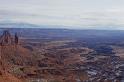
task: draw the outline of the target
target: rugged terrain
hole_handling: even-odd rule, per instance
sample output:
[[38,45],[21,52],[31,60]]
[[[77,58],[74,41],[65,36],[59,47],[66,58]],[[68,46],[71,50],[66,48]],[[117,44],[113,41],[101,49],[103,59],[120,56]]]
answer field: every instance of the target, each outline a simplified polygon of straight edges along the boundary
[[124,76],[124,56],[123,45],[124,37],[120,35],[124,34],[123,31],[98,31],[97,29],[97,33],[95,30],[91,31],[85,30],[80,31],[76,30],[58,29],[35,29],[31,28],[31,29],[22,28],[16,29],[17,28],[12,28],[5,31],[3,31],[7,29],[0,29],[1,34],[0,41],[0,82],[123,82]]

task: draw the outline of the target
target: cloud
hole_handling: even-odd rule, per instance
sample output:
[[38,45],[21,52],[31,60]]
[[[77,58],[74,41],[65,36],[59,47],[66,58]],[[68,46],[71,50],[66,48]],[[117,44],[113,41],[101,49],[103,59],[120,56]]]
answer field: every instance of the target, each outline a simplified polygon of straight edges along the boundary
[[35,24],[42,25],[57,25],[68,26],[84,28],[95,28],[95,27],[99,28],[103,28],[104,26],[113,27],[114,27],[113,29],[118,26],[119,27],[123,28],[124,24],[124,9],[123,11],[124,6],[123,4],[124,0],[92,0],[94,1],[88,0],[36,0],[10,0],[1,0],[0,3],[0,22],[5,21],[22,22]]

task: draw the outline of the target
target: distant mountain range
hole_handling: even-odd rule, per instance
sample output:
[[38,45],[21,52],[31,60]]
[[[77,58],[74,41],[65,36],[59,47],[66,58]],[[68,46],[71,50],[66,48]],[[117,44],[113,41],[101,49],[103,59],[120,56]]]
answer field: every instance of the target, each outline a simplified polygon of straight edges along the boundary
[[29,28],[40,27],[40,26],[32,24],[24,23],[0,23],[0,28]]
[[59,28],[63,29],[64,28],[72,28],[72,26],[68,26],[56,25],[39,25],[27,23],[0,23],[0,28],[55,28],[55,29]]
[[76,27],[74,26],[70,26],[58,25],[40,25],[27,23],[23,23],[9,22],[0,22],[0,28],[50,28],[59,29],[57,28],[62,29],[68,29],[81,30],[85,30],[83,29],[87,30],[85,29],[90,30],[97,30],[95,29],[100,30],[121,30],[124,28],[121,26],[114,25],[110,25],[96,26],[98,25],[94,26],[89,26],[91,27],[87,26],[84,27],[82,26],[77,27],[79,26]]
[[16,32],[20,35],[19,36],[31,38],[97,38],[95,37],[99,38],[97,37],[102,38],[113,38],[111,39],[116,38],[114,39],[120,38],[124,38],[123,35],[124,35],[124,31],[122,30],[82,30],[66,29],[62,28],[62,26],[51,26],[47,25],[49,26],[45,25],[47,26],[44,25],[40,26],[32,24],[22,23],[0,23],[0,33],[1,35],[2,31],[7,29],[8,30],[13,34]]

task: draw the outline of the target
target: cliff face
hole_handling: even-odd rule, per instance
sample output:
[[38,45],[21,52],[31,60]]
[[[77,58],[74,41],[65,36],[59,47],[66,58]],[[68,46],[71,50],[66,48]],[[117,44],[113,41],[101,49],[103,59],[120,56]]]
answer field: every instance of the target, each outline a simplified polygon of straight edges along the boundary
[[6,30],[2,33],[4,34],[0,37],[0,42],[1,46],[10,45],[18,44],[18,37],[16,33],[15,32],[15,37],[11,37],[13,36],[8,32],[10,31]]
[[7,61],[7,64],[22,65],[23,65],[29,62],[31,57],[31,53],[32,55],[31,51],[23,47],[19,44],[19,40],[17,34],[14,35],[16,36],[12,36],[9,32],[10,31],[4,31],[1,37],[0,38],[0,56],[1,60],[0,61],[5,62],[6,63]]
[[4,63],[5,65],[5,60],[8,60],[12,58],[13,56],[14,55],[15,55],[17,49],[16,45],[17,46],[15,42],[15,40],[11,34],[10,34],[8,30],[5,30],[1,36],[0,37],[0,56],[1,60],[0,60],[2,63],[3,64]]
[[18,43],[19,39],[18,41],[18,37],[16,33],[15,36],[13,36],[8,32],[10,31],[4,31],[2,35],[0,37],[0,82],[22,82],[19,80],[11,74],[9,73],[9,69],[10,70],[12,66],[17,65],[21,66],[22,64],[22,66],[29,62],[31,58],[31,52],[27,49],[23,47],[19,44]]
[[[12,59],[15,55],[16,46],[15,48],[16,44],[17,46],[17,42],[15,43],[16,38],[15,40],[10,33],[8,32],[10,31],[5,30],[7,31],[4,31],[2,35],[0,37],[0,82],[22,82],[17,78],[15,77],[11,74],[7,72],[9,71],[7,71],[11,66],[12,65],[10,60],[12,60]],[[17,36],[16,37],[17,39]]]

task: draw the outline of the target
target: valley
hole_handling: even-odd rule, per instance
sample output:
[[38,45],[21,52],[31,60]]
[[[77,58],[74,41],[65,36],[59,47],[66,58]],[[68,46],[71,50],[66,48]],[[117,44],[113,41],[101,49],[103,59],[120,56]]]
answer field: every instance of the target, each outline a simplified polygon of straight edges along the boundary
[[[123,82],[124,78],[124,52],[123,47],[124,43],[124,37],[119,35],[124,34],[124,32],[122,31],[101,31],[89,30],[91,31],[85,30],[80,31],[78,30],[54,29],[36,29],[30,28],[32,29],[21,28],[19,29],[13,28],[11,29],[0,29],[1,34],[0,43],[0,82]],[[28,33],[26,32],[29,31]],[[91,33],[93,34],[88,34]]]

